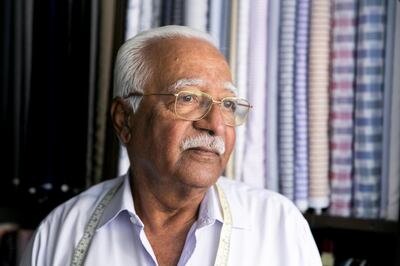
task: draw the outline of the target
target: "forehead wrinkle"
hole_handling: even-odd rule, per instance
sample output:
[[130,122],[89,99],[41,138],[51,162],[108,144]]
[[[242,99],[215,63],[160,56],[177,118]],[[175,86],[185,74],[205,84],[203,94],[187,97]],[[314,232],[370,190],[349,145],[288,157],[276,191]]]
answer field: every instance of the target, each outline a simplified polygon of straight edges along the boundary
[[204,85],[204,81],[200,79],[181,79],[179,80],[178,80],[169,86],[168,86],[167,90],[172,93],[174,93],[179,89],[186,86],[199,86]]

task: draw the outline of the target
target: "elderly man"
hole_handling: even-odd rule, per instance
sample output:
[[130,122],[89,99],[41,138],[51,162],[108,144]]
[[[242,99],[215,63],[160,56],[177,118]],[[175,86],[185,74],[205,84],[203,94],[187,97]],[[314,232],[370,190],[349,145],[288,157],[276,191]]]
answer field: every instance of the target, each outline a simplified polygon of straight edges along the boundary
[[116,133],[127,149],[131,165],[126,175],[98,184],[55,209],[40,225],[23,260],[24,265],[287,265],[321,266],[320,257],[307,223],[293,204],[278,194],[265,190],[251,188],[243,184],[220,177],[232,151],[235,140],[235,127],[244,123],[251,106],[247,101],[236,97],[228,65],[207,34],[178,26],[168,26],[144,32],[129,40],[122,46],[118,54],[115,70],[115,87],[118,96],[113,103],[111,113]]

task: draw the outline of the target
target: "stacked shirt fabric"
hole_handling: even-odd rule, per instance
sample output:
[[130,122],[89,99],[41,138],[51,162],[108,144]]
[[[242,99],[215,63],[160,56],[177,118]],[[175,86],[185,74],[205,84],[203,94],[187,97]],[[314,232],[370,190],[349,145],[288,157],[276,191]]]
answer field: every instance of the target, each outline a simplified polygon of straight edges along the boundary
[[187,1],[181,0],[153,1],[151,6],[143,0],[131,0],[128,6],[139,10],[140,16],[131,15],[133,31],[141,31],[149,26],[181,24],[209,32],[230,64],[239,96],[249,99],[254,106],[249,115],[247,124],[236,129],[237,135],[235,151],[225,174],[254,186],[278,191],[293,201],[303,213],[311,208],[318,213],[328,210],[330,215],[348,217],[398,219],[400,168],[397,163],[400,157],[400,125],[396,115],[400,112],[399,79],[394,73],[399,73],[400,29],[400,10],[398,1],[376,0],[359,1],[355,0],[285,0],[279,1],[243,0]]

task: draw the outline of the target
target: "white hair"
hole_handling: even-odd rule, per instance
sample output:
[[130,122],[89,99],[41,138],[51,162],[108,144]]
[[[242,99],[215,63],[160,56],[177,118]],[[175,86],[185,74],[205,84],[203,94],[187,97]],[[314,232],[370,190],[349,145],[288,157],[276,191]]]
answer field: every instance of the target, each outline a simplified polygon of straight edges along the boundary
[[[214,47],[216,47],[215,42],[209,34],[183,26],[171,25],[152,29],[145,31],[126,41],[120,48],[116,58],[114,70],[114,96],[124,97],[133,92],[143,93],[145,84],[151,77],[153,73],[148,56],[145,51],[148,46],[156,40],[180,38],[192,38],[202,40],[207,42]],[[142,97],[130,97],[128,100],[132,107],[134,113],[139,106]]]

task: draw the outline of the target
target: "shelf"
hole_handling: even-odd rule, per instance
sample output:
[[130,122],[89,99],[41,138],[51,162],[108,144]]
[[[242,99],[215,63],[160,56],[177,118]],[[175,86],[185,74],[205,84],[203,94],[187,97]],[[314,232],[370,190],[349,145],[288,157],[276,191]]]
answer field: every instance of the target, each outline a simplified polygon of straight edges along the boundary
[[337,229],[352,230],[368,232],[398,234],[399,230],[399,226],[398,222],[390,221],[379,219],[370,219],[348,218],[331,216],[326,214],[318,215],[307,213],[304,216],[310,225],[311,229]]

